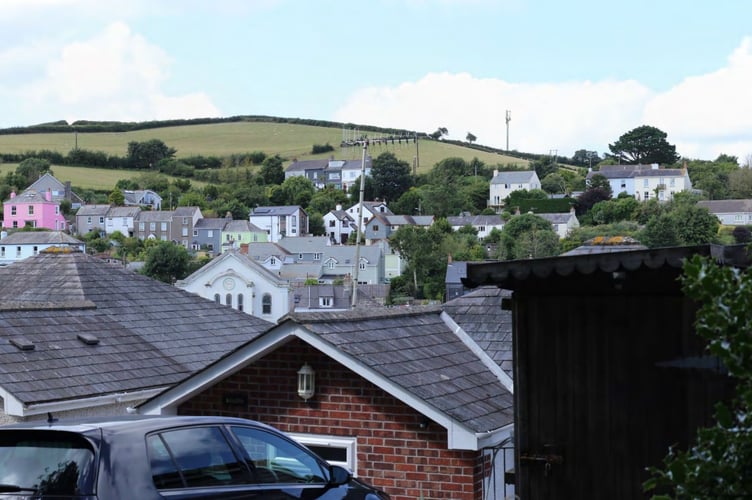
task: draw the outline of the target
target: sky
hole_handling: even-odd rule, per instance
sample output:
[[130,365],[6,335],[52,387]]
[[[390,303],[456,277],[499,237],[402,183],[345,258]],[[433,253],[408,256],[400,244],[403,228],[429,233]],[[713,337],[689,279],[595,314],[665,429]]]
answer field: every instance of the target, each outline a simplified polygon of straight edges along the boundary
[[31,125],[60,120],[101,120],[132,121],[258,115],[325,120],[430,133],[444,126],[450,139],[463,140],[471,132],[479,144],[530,153],[571,156],[578,150],[596,151],[601,157],[622,134],[645,124],[661,129],[683,158],[713,160],[721,154],[735,155],[745,165],[752,156],[752,1],[688,2],[684,0],[635,0],[625,3],[585,0],[374,0],[363,1],[297,0],[0,0],[0,128]]

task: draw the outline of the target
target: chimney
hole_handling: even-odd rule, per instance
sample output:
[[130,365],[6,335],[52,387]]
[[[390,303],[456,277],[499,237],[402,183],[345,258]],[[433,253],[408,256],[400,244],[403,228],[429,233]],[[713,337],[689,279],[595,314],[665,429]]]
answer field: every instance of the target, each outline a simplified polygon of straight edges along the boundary
[[494,169],[493,173],[493,177],[499,176],[498,175],[499,172],[498,169]]
[[337,204],[335,208],[337,211],[341,211],[342,210],[342,206],[341,204]]
[[651,169],[655,170],[659,169],[659,164],[657,163],[652,163],[651,165]]
[[48,189],[45,196],[46,201],[52,201],[52,195],[51,188],[48,188]]
[[452,264],[452,256],[450,252],[448,255],[448,264]]
[[71,181],[66,181],[65,184],[65,192],[64,196],[66,200],[71,201],[72,197],[71,192]]
[[12,191],[10,195],[11,200],[12,199],[16,197],[16,192],[14,191]]

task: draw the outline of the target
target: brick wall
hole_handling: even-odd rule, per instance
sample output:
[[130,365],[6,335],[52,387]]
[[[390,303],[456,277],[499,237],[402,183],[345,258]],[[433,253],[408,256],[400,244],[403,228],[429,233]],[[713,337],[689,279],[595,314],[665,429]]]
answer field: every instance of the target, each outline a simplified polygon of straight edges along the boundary
[[[482,499],[480,452],[446,450],[447,435],[445,429],[431,422],[426,429],[421,429],[422,415],[302,341],[295,340],[224,380],[180,406],[178,413],[233,416],[254,419],[274,426],[285,432],[318,434],[357,438],[358,477],[387,491],[394,500],[415,500],[422,494],[424,499],[478,500]],[[297,396],[297,372],[305,361],[316,371],[316,395],[307,403]],[[247,396],[247,405],[224,406],[222,397],[229,393],[241,393]]]

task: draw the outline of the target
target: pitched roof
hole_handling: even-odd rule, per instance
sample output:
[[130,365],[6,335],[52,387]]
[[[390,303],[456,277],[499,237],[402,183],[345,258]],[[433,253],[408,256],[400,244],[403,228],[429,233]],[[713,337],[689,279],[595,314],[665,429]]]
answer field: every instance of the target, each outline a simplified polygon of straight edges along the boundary
[[132,206],[128,207],[125,206],[121,207],[111,207],[107,215],[109,217],[137,217],[140,211],[140,208],[136,206]]
[[534,169],[530,171],[504,171],[500,172],[491,179],[491,184],[499,184],[503,183],[516,184],[522,184],[531,182],[535,173]]
[[512,320],[511,311],[502,309],[502,299],[511,297],[511,292],[492,286],[478,288],[466,294],[446,302],[443,306],[444,311],[471,336],[474,341],[500,366],[509,377],[513,379]]
[[468,216],[451,216],[446,218],[448,222],[452,227],[469,225],[476,226],[493,226],[504,225],[504,222],[500,215],[470,215]]
[[45,196],[35,191],[26,189],[27,190],[19,194],[12,198],[7,199],[4,203],[13,203],[17,204],[22,203],[28,203],[32,204],[37,203],[58,203],[53,201],[48,201]]
[[301,206],[294,205],[296,206],[273,206],[257,207],[253,209],[250,215],[251,217],[258,216],[284,216],[291,215],[295,214],[298,210],[302,210]]
[[536,213],[536,215],[548,221],[553,224],[564,224],[568,223],[573,216],[572,212],[562,212],[560,213]]
[[232,219],[224,218],[199,218],[196,222],[193,228],[197,230],[199,229],[222,230],[225,226]]
[[[0,389],[24,405],[56,401],[72,400],[163,387],[173,384],[270,328],[273,324],[144,276],[127,271],[82,253],[56,254],[43,253],[0,269]],[[25,338],[34,345],[34,350],[22,350],[11,343],[11,339]],[[96,337],[98,344],[89,346],[79,339],[80,334]]]
[[[53,194],[53,200],[58,202],[63,200],[65,197],[66,186],[49,172],[46,172],[29,186],[27,189],[36,191],[40,193],[43,193],[51,190]],[[71,201],[78,203],[84,202],[75,192],[70,192]],[[58,193],[64,193],[62,194],[56,194]]]
[[601,175],[609,179],[622,179],[638,177],[654,177],[658,176],[667,177],[671,177],[684,176],[686,172],[682,169],[678,169],[660,168],[656,165],[644,165],[638,164],[636,165],[602,165],[598,171],[594,171],[588,172],[586,179],[590,179],[595,175]]
[[702,200],[697,202],[697,206],[707,208],[712,214],[733,213],[737,213],[741,212],[745,213],[752,212],[752,200],[748,199],[736,199],[734,200]]
[[294,161],[286,168],[286,172],[294,172],[310,170],[320,170],[325,169],[328,165],[328,159],[320,159],[318,160],[302,160]]
[[259,349],[282,348],[291,337],[297,337],[447,428],[450,444],[463,449],[480,449],[483,441],[508,429],[513,420],[513,396],[503,382],[509,378],[498,365],[474,345],[465,332],[458,332],[457,324],[438,306],[394,309],[374,308],[312,313],[294,313],[275,328],[231,353],[210,368],[197,373],[171,389],[141,405],[140,411],[148,412],[171,405],[191,393],[197,393],[216,381],[213,377],[222,377],[225,369],[236,370],[238,366],[251,363]]
[[222,231],[229,232],[265,232],[264,230],[246,220],[229,220]]
[[81,245],[85,243],[61,231],[19,231],[10,234],[4,238],[0,239],[0,245],[44,244]]
[[82,205],[76,213],[76,216],[103,216],[107,214],[111,207],[109,204],[93,204],[89,205]]
[[140,211],[137,218],[139,222],[150,222],[171,221],[174,214],[174,211],[160,211],[162,210],[152,211],[147,210],[145,211]]

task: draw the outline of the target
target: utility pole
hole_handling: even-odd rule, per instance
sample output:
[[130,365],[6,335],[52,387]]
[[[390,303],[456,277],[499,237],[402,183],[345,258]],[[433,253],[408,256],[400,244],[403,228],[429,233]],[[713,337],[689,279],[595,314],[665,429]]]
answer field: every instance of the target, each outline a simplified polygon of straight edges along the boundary
[[506,122],[506,150],[508,153],[509,149],[509,124],[511,120],[511,112],[510,110],[506,110],[506,118],[505,116]]
[[356,234],[356,247],[355,264],[353,272],[352,297],[351,307],[355,308],[357,301],[358,280],[359,276],[361,228],[363,221],[364,196],[365,182],[365,164],[368,146],[368,140],[362,140],[362,158],[360,182],[358,220]]

